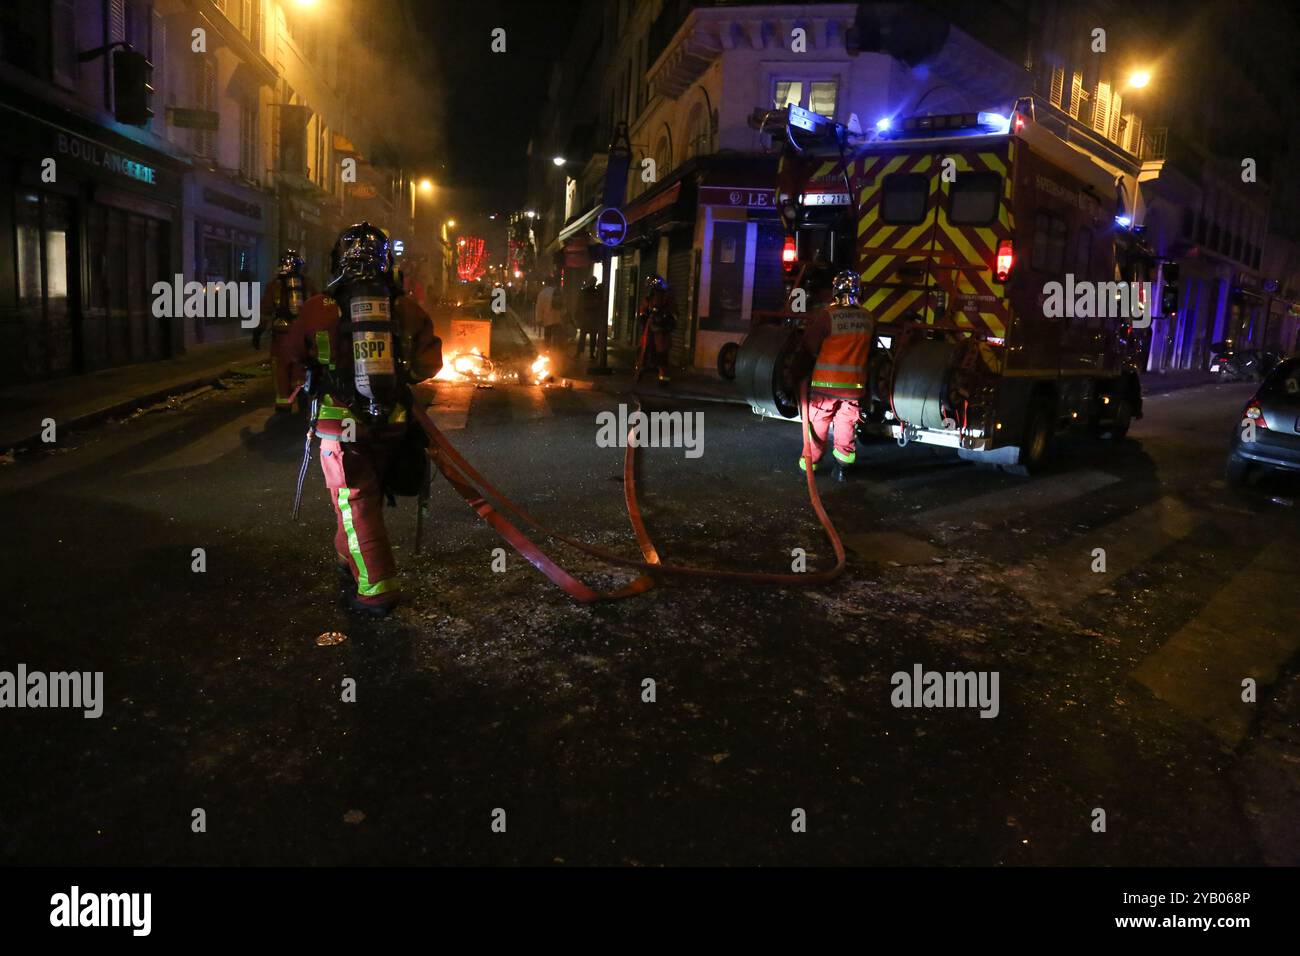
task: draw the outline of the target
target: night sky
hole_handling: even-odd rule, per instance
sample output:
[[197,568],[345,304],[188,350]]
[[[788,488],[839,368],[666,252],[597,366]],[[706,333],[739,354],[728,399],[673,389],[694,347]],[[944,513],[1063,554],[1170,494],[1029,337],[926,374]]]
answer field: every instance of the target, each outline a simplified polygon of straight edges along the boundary
[[[432,51],[425,70],[441,108],[445,155],[430,158],[442,184],[462,196],[475,195],[483,204],[503,212],[523,202],[527,171],[526,146],[536,131],[537,117],[545,98],[550,64],[561,55],[579,4],[573,0],[405,0],[417,29],[424,35],[419,47]],[[490,51],[491,31],[498,26],[507,30],[507,52],[498,55]]]

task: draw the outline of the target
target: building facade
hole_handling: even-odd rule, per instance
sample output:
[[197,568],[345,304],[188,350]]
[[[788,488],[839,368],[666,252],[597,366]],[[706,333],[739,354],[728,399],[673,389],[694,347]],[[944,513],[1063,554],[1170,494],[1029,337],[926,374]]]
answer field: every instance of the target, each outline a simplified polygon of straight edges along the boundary
[[[383,88],[383,54],[404,43],[402,24],[378,15],[373,0],[333,0],[310,7],[270,0],[36,0],[0,6],[0,111],[7,134],[0,143],[0,181],[11,200],[0,204],[0,258],[17,266],[0,272],[0,371],[9,382],[30,381],[177,355],[194,346],[246,336],[237,316],[154,316],[152,289],[157,281],[268,281],[282,249],[291,244],[305,251],[314,285],[324,284],[329,249],[342,223],[366,217],[414,240],[416,190],[374,106],[375,91]],[[151,117],[143,122],[118,122],[113,60],[123,48],[143,54],[152,65]]]
[[[557,275],[596,273],[609,279],[612,342],[631,343],[638,282],[651,271],[668,277],[682,314],[672,356],[676,364],[711,367],[722,344],[744,337],[756,315],[781,304],[782,229],[775,215],[775,168],[749,118],[754,111],[796,104],[862,130],[884,118],[988,110],[1005,113],[1030,96],[1037,120],[1111,172],[1126,223],[1145,230],[1158,256],[1179,265],[1179,310],[1152,323],[1146,360],[1151,371],[1207,367],[1212,345],[1226,339],[1291,343],[1291,306],[1282,293],[1296,284],[1265,269],[1293,261],[1284,254],[1269,256],[1269,239],[1300,220],[1296,199],[1274,193],[1268,167],[1243,180],[1241,162],[1248,153],[1275,158],[1295,119],[1270,91],[1288,88],[1284,54],[1264,66],[1243,42],[1215,47],[1229,29],[1230,10],[1199,11],[1192,17],[1173,2],[1137,10],[1113,1],[1005,0],[978,5],[934,3],[823,3],[745,4],[699,0],[613,1],[591,7],[552,76],[549,102],[535,142],[531,205],[542,213],[541,243]],[[632,156],[622,203],[628,237],[608,253],[593,241],[593,222],[604,202],[608,145],[619,122],[627,122]],[[1251,26],[1270,48],[1286,47],[1290,29],[1261,14]],[[821,238],[800,233],[799,258],[810,258]]]

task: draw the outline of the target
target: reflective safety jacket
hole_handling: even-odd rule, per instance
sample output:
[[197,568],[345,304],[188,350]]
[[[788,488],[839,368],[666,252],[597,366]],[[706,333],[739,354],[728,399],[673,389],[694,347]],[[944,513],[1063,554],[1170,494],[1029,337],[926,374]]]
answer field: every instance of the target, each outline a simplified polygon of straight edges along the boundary
[[[320,293],[305,302],[284,337],[284,357],[304,369],[314,362],[329,373],[341,364],[339,357],[352,346],[346,341],[340,344],[338,330],[341,319],[340,309],[332,297]],[[435,376],[442,367],[441,340],[435,335],[432,321],[426,312],[407,295],[400,295],[393,302],[394,333],[401,339],[401,352],[409,368],[413,383]],[[366,437],[363,422],[348,406],[345,399],[327,392],[322,396],[317,425],[317,436],[338,441],[343,432],[343,421],[350,419],[355,422],[355,437]],[[408,417],[408,410],[399,403],[394,407],[385,424],[396,434],[401,434]]]
[[860,400],[867,393],[867,366],[874,338],[874,319],[861,308],[843,308],[832,305],[816,312],[805,329],[804,345],[816,358],[810,381],[810,390],[815,393],[850,400]]

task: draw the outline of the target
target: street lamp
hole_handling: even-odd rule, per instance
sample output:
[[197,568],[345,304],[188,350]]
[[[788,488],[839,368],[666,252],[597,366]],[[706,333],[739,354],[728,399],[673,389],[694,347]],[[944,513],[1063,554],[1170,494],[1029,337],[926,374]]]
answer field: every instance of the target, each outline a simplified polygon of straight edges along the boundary
[[1150,83],[1151,77],[1150,70],[1140,69],[1135,71],[1129,76],[1127,84],[1129,88],[1136,89],[1140,89],[1145,87]]
[[558,167],[563,166],[566,162],[565,158],[557,155],[552,160],[553,164]]
[[433,192],[434,186],[432,179],[428,177],[425,177],[419,180],[419,188],[422,193],[429,194]]
[[456,226],[456,222],[454,219],[450,219],[445,222],[446,227],[450,228],[454,228]]

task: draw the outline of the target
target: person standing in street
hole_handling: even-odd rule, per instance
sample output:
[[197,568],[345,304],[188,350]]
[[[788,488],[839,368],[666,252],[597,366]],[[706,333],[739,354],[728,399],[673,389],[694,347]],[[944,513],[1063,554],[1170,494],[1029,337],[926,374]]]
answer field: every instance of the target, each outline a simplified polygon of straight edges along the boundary
[[259,350],[264,333],[269,329],[271,335],[270,348],[272,381],[274,389],[276,413],[288,413],[292,411],[295,390],[302,380],[296,374],[293,362],[284,353],[284,336],[306,300],[313,294],[305,275],[305,260],[294,248],[288,248],[281,257],[277,275],[268,286],[261,303],[261,322],[253,332],[253,348]]
[[593,275],[584,280],[579,296],[577,321],[578,331],[577,349],[574,357],[581,358],[585,346],[587,347],[589,359],[595,361],[603,349],[607,332],[603,287]]
[[[832,300],[813,312],[806,325],[801,345],[814,360],[809,386],[808,434],[812,458],[811,467],[816,470],[833,430],[834,477],[838,482],[845,479],[845,469],[856,462],[856,429],[860,414],[860,404],[867,391],[868,367],[874,335],[874,320],[860,306],[860,281],[858,273],[846,269],[832,279]],[[801,454],[798,465],[805,471],[809,464]]]
[[666,280],[660,275],[652,274],[646,277],[644,285],[644,296],[638,312],[638,319],[641,325],[640,342],[634,380],[639,381],[647,368],[655,368],[659,385],[664,386],[670,383],[669,362],[672,333],[676,325],[676,308]]
[[285,353],[304,371],[305,385],[317,413],[311,427],[321,442],[321,466],[336,520],[335,548],[339,569],[349,584],[348,604],[354,611],[376,617],[387,616],[399,604],[401,593],[394,559],[383,517],[383,503],[394,495],[417,495],[428,479],[425,435],[411,419],[411,385],[436,375],[442,365],[441,343],[426,312],[401,288],[395,272],[390,238],[384,231],[364,221],[341,232],[331,255],[331,280],[326,293],[312,297],[304,305],[285,336]]
[[554,277],[546,277],[543,281],[543,287],[536,300],[534,311],[534,322],[539,332],[543,335],[545,343],[549,346],[551,341],[553,322],[552,316],[555,311],[555,299],[557,292]]

